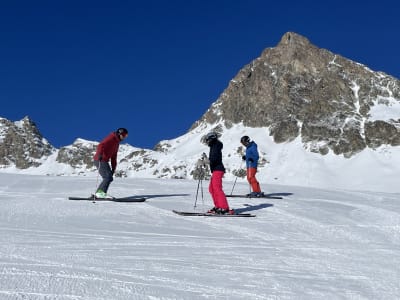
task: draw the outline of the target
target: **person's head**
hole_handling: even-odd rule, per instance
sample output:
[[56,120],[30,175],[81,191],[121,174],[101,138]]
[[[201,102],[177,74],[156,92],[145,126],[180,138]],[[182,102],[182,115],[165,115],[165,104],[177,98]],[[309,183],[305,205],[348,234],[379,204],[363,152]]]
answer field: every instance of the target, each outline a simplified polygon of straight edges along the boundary
[[249,136],[242,136],[240,140],[241,144],[245,146],[248,146],[250,142],[250,140]]
[[205,137],[204,138],[204,142],[208,145],[209,145],[213,142],[218,139],[218,135],[213,131],[212,131],[208,133],[207,133]]
[[125,128],[118,128],[115,133],[116,133],[116,134],[119,138],[121,141],[127,137],[128,135],[128,130]]

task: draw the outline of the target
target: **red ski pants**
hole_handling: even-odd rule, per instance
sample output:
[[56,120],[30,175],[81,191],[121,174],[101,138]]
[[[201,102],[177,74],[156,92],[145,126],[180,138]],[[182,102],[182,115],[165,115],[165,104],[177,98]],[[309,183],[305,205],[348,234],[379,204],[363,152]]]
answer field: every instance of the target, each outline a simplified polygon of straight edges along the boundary
[[253,192],[261,192],[260,186],[259,183],[256,178],[255,175],[257,171],[257,168],[253,168],[249,167],[251,168],[247,168],[247,179],[251,187]]
[[222,178],[225,172],[221,171],[213,171],[212,174],[210,181],[209,187],[209,191],[212,197],[214,204],[215,207],[225,209],[229,209],[229,207],[224,191],[223,193],[222,184]]

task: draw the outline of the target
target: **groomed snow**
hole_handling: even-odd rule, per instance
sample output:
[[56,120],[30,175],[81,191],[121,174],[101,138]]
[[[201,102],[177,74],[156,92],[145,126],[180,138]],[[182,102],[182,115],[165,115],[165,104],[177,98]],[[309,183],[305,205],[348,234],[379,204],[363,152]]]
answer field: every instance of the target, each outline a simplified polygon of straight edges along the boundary
[[[146,203],[126,203],[79,201],[66,200],[68,196],[88,196],[96,186],[96,177],[59,177],[12,174],[0,174],[0,299],[69,299],[78,300],[125,299],[358,299],[400,299],[400,193],[327,190],[281,185],[262,184],[264,192],[283,194],[285,199],[229,199],[230,205],[240,212],[256,213],[257,218],[226,218],[184,217],[171,213],[172,208],[193,211],[198,182],[191,180],[116,178],[108,192],[116,196],[147,195]],[[204,200],[199,192],[197,211],[211,207],[211,201],[204,180]],[[239,178],[233,192],[242,193],[248,192],[248,184]],[[229,195],[234,181],[224,180],[224,189]]]

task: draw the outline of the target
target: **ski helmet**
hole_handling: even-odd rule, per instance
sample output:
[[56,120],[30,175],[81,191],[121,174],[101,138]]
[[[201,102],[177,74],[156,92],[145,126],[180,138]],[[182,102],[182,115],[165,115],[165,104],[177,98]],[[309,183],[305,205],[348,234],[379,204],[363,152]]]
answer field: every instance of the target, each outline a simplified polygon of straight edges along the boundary
[[116,131],[117,135],[123,135],[121,136],[126,137],[128,134],[128,130],[125,128],[118,128]]
[[207,133],[207,135],[206,135],[204,140],[205,140],[206,143],[208,143],[212,141],[213,140],[217,139],[218,137],[216,133],[212,131],[212,132]]
[[250,139],[249,136],[244,136],[242,138],[241,136],[240,142],[244,145],[248,145],[246,144],[250,143]]

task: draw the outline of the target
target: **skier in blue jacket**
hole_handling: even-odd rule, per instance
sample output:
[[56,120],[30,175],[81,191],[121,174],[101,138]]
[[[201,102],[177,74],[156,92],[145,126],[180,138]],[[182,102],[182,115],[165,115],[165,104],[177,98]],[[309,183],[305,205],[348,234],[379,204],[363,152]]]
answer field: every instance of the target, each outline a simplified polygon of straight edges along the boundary
[[257,171],[259,156],[257,145],[253,140],[252,142],[248,136],[243,136],[240,141],[242,145],[246,146],[246,152],[242,159],[246,161],[247,179],[251,187],[252,191],[248,196],[253,197],[260,197],[264,195],[261,191],[259,183],[257,180],[255,175]]

